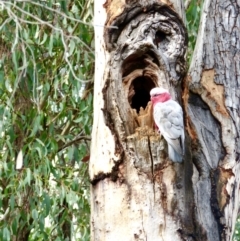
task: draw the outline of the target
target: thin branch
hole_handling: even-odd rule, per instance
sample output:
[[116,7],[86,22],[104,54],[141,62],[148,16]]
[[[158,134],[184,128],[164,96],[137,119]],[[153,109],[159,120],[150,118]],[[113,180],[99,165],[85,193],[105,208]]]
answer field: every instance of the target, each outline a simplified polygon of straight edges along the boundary
[[6,219],[8,214],[9,214],[10,208],[8,207],[5,212],[0,218],[0,220],[1,222],[5,220]]
[[[25,2],[30,3],[34,5],[42,7],[46,9],[62,16],[63,17],[73,21],[81,23],[85,25],[92,26],[105,27],[107,26],[100,25],[96,25],[89,23],[87,23],[83,21],[69,16],[57,10],[41,4],[30,0],[14,0],[17,2]],[[106,28],[118,29],[118,27],[116,26],[109,26]]]
[[57,152],[59,152],[68,147],[69,146],[70,146],[82,140],[84,140],[91,141],[91,137],[87,136],[82,136],[78,137],[71,141],[65,144],[61,147],[59,148]]
[[[78,78],[74,70],[73,71],[73,67],[69,60],[68,45],[67,47],[66,41],[64,37],[65,35],[68,39],[70,37],[65,34],[63,30],[59,28],[52,25],[51,23],[44,21],[36,16],[26,11],[11,3],[8,4],[11,5],[21,12],[32,18],[36,20],[43,25],[46,25],[58,32],[60,33],[63,46],[64,46],[64,58],[67,63],[74,78],[80,82],[84,82],[84,83],[92,81],[91,79],[89,80],[85,80]],[[93,53],[93,52],[89,47],[88,45],[83,42],[79,37],[78,39],[84,46],[88,48],[89,51]],[[14,21],[19,24],[18,20]],[[12,12],[11,9],[10,12]],[[76,39],[76,36],[75,37]]]
[[21,26],[18,20],[18,17],[12,12],[10,8],[7,8],[8,15],[13,19],[16,25],[15,32],[15,37],[11,50],[12,54],[13,53],[17,45],[19,38],[19,28],[21,31]]
[[61,134],[61,136],[67,135],[66,134],[69,130],[71,128],[72,120],[68,120],[65,125],[65,126],[62,131]]
[[34,102],[37,106],[38,112],[40,112],[40,103],[38,93],[37,91],[38,81],[37,69],[35,57],[33,50],[29,44],[22,39],[21,39],[23,43],[27,45],[25,46],[30,50],[32,58],[31,59],[31,60],[33,64],[33,104]]

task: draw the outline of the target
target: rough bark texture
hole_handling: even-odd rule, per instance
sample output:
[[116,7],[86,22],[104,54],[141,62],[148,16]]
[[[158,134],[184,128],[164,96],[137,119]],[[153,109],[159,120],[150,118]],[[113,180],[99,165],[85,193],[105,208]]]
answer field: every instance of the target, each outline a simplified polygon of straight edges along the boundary
[[197,218],[206,231],[207,239],[212,241],[219,240],[231,240],[236,220],[239,202],[239,161],[240,145],[239,136],[240,132],[239,113],[240,82],[239,71],[239,30],[240,24],[239,7],[239,3],[226,0],[206,0],[204,4],[203,14],[198,39],[188,77],[186,81],[185,99],[186,107],[188,132],[190,133],[193,141],[193,152],[194,172],[193,176],[194,194],[194,198],[196,205]]
[[[226,91],[225,82],[229,85],[230,71],[221,54],[224,42],[216,46],[212,42],[220,29],[209,24],[214,38],[209,42],[200,34],[199,50],[196,55],[191,71],[183,86],[182,79],[185,74],[185,53],[187,45],[187,34],[182,20],[184,15],[182,1],[153,1],[129,1],[109,0],[105,2],[97,0],[95,4],[95,16],[96,60],[94,96],[94,119],[90,165],[90,178],[92,183],[91,198],[91,241],[115,240],[162,240],[173,241],[188,240],[209,241],[230,240],[235,218],[230,212],[237,209],[238,193],[238,181],[235,174],[238,167],[237,139],[239,123],[235,122],[238,112],[238,106],[227,107],[237,102],[226,102],[230,92]],[[174,163],[169,160],[165,141],[154,129],[149,92],[154,86],[162,86],[168,89],[175,100],[184,105],[187,131],[185,144],[186,150],[183,163]],[[204,15],[202,27],[204,33],[208,11],[214,11],[206,3],[205,8],[207,14]],[[209,12],[212,22],[216,21],[214,12]],[[215,46],[219,54],[215,55],[210,52],[216,51]],[[236,84],[238,77],[235,71]],[[216,72],[220,78],[216,80]],[[224,54],[228,54],[226,49]]]

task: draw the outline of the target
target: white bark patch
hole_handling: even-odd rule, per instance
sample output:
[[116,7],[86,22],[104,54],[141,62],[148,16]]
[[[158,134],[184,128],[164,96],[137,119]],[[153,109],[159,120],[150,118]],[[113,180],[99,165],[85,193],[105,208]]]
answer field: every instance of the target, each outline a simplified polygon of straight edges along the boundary
[[22,169],[23,165],[23,154],[22,150],[20,150],[17,156],[16,161],[16,170],[18,170]]
[[[171,214],[166,212],[163,208],[165,200],[162,193],[158,191],[153,194],[153,184],[144,173],[139,174],[138,169],[133,168],[135,160],[136,159],[128,160],[128,162],[126,169],[129,172],[125,174],[129,177],[126,183],[114,183],[107,179],[98,184],[94,188],[94,193],[91,206],[94,207],[91,220],[94,230],[92,240],[101,240],[110,241],[114,240],[118,241],[127,240],[157,240],[173,240],[180,241],[181,239],[177,233],[179,226],[177,220],[173,220]],[[163,179],[169,182],[165,185],[171,185],[171,178],[169,176]],[[158,190],[162,190],[161,185],[157,185],[154,187]],[[171,202],[166,204],[171,206]]]
[[110,129],[106,126],[102,110],[104,107],[103,95],[102,90],[105,84],[107,78],[106,74],[108,68],[107,63],[109,60],[109,54],[105,50],[105,44],[103,40],[104,29],[104,25],[106,20],[106,13],[102,7],[105,1],[104,0],[95,3],[95,15],[94,19],[95,29],[95,48],[96,50],[95,55],[96,59],[95,70],[94,102],[94,121],[92,133],[95,133],[92,136],[90,166],[89,171],[91,180],[97,175],[101,173],[110,173],[115,162],[119,160],[119,156],[115,154],[115,141]]
[[[131,1],[127,4],[123,1],[107,1],[103,6],[107,9],[102,9],[103,2],[95,2],[95,23],[104,21],[107,26],[104,31],[97,29],[96,36],[96,62],[94,98],[94,120],[90,162],[91,196],[91,240],[99,241],[106,240],[158,240],[162,241],[171,240],[179,241],[185,239],[189,239],[194,232],[193,215],[194,211],[191,178],[192,171],[191,154],[188,147],[182,164],[174,163],[168,159],[167,146],[165,141],[154,128],[152,121],[152,110],[149,93],[152,88],[160,85],[168,88],[175,99],[181,103],[180,81],[185,70],[186,31],[180,18],[173,9],[174,6],[183,6],[182,1],[170,1],[168,6],[159,1]],[[107,28],[113,26],[116,28]]]

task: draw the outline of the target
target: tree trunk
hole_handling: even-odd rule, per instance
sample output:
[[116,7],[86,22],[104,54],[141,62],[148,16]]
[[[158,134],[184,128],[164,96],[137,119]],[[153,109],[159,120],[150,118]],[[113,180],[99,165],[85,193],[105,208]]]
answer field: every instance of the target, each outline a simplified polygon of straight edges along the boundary
[[197,220],[201,223],[203,228],[206,232],[208,240],[232,240],[233,233],[237,216],[239,203],[239,163],[240,143],[239,136],[240,132],[239,113],[240,82],[239,71],[239,30],[240,24],[239,7],[239,3],[226,0],[221,0],[215,1],[209,0],[205,0],[199,34],[194,54],[187,79],[184,97],[185,101],[186,117],[186,125],[192,141],[192,148],[194,168],[193,176],[194,198]]
[[[222,58],[222,54],[235,54],[231,59],[238,55],[236,43],[234,52],[220,51],[227,47],[224,41],[230,44],[236,34],[225,40],[226,34],[216,23],[221,20],[225,29],[224,20],[233,33],[236,22],[231,22],[231,15],[238,15],[232,10],[226,10],[231,4],[226,5],[225,13],[221,13],[221,8],[215,9],[218,4],[205,2],[203,19],[197,47],[188,77],[183,81],[186,66],[185,59],[187,44],[187,34],[184,25],[184,18],[183,2],[178,0],[150,1],[131,1],[127,2],[115,0],[102,1],[96,0],[95,5],[95,24],[96,60],[94,98],[94,120],[90,163],[91,195],[91,241],[115,240],[199,240],[203,241],[231,240],[237,211],[238,199],[238,180],[234,174],[238,168],[237,139],[239,129],[236,102],[238,96],[235,88],[234,102],[230,94],[237,83],[237,66],[233,62],[224,63],[227,59]],[[162,86],[170,90],[171,96],[185,108],[186,148],[183,163],[173,163],[168,157],[166,141],[154,128],[149,91],[156,86]],[[229,75],[230,68],[235,71],[235,82]],[[226,15],[229,19],[221,19],[221,15]],[[211,33],[204,37],[207,30]],[[218,45],[213,45],[214,41],[218,41]]]

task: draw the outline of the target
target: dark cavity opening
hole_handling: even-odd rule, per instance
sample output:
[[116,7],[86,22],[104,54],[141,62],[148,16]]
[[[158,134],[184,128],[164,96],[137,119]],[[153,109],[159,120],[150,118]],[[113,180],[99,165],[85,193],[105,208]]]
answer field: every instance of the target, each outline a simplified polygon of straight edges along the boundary
[[131,108],[136,109],[136,110],[139,114],[140,108],[141,107],[143,107],[145,109],[147,105],[150,100],[150,90],[155,87],[155,85],[151,79],[147,77],[141,76],[142,77],[138,77],[132,81],[130,88],[129,94],[129,102],[131,106]]
[[154,43],[157,45],[166,39],[167,34],[159,30],[158,30],[155,35]]
[[152,64],[156,64],[158,66],[160,65],[158,60],[157,59],[157,58],[153,52],[150,51],[140,56],[137,54],[133,54],[128,57],[124,62],[122,68],[122,74],[123,78],[128,75],[132,72],[137,69],[144,69],[148,67]]

